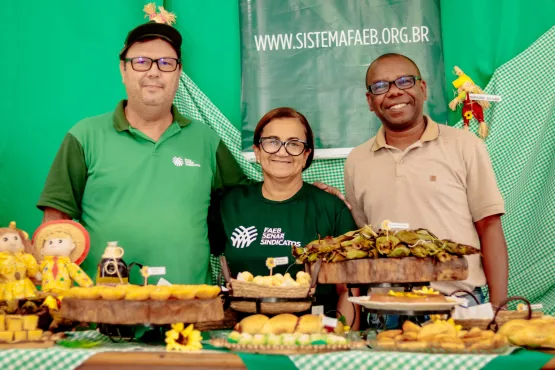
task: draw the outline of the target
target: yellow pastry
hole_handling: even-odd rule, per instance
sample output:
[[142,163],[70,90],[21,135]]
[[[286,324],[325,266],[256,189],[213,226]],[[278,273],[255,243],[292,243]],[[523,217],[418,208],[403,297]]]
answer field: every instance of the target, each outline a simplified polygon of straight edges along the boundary
[[266,315],[256,314],[244,318],[235,326],[235,330],[241,333],[256,334],[260,334],[262,329],[266,323],[269,319]]
[[124,298],[126,293],[125,294],[125,290],[117,286],[113,287],[106,286],[101,289],[100,290],[100,295],[102,299],[107,300],[119,300]]
[[266,322],[261,330],[260,334],[277,334],[275,335],[284,334],[292,334],[295,330],[298,321],[298,317],[292,314],[280,314],[273,317]]
[[308,314],[300,317],[297,327],[295,329],[295,333],[310,334],[318,334],[322,332],[323,326],[321,318],[317,315]]
[[0,331],[4,331],[6,328],[5,323],[6,317],[7,316],[3,314],[1,315],[0,316]]
[[21,316],[17,315],[8,315],[6,316],[7,330],[10,331],[14,332],[18,331],[22,331],[23,329],[23,321]]
[[0,342],[7,342],[9,343],[13,341],[13,339],[14,333],[10,331],[0,331]]
[[150,294],[150,290],[139,286],[134,287],[136,288],[127,288],[125,294],[125,299],[128,300],[133,300],[137,301],[141,300],[145,300],[149,299]]
[[15,331],[14,334],[14,341],[17,342],[22,341],[26,341],[27,339],[27,332],[25,331]]
[[173,285],[172,288],[172,297],[182,300],[194,299],[198,289],[198,287],[194,285]]
[[161,301],[169,299],[172,293],[171,286],[158,286],[149,292],[150,299],[157,300]]
[[217,286],[201,285],[196,292],[195,297],[201,299],[215,298],[220,292],[220,287]]
[[422,327],[408,320],[407,320],[403,323],[402,328],[402,329],[404,333],[411,332],[419,333],[422,329]]
[[28,330],[26,331],[32,330],[36,330],[38,325],[38,315],[24,315],[23,318],[23,330]]
[[31,330],[27,332],[27,337],[29,341],[37,341],[41,340],[42,335],[43,331],[39,329],[35,330]]

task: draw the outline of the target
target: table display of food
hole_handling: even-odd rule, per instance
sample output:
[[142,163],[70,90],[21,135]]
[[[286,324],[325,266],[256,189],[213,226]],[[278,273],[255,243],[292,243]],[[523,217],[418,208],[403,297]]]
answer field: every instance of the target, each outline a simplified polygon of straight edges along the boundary
[[[472,247],[437,238],[431,231],[423,229],[405,230],[392,228],[386,221],[377,232],[369,225],[338,237],[324,237],[303,247],[293,247],[292,254],[298,264],[304,264],[304,271],[280,274],[271,272],[281,258],[269,258],[265,261],[270,273],[264,276],[254,276],[248,271],[230,272],[224,257],[220,261],[227,286],[170,284],[148,285],[147,278],[164,270],[135,263],[127,264],[123,261],[124,249],[115,242],[108,242],[93,281],[79,266],[89,251],[89,236],[85,229],[73,221],[58,221],[42,224],[31,239],[13,223],[0,230],[0,257],[0,272],[5,280],[0,290],[0,349],[32,349],[66,347],[86,348],[101,345],[102,341],[72,340],[72,334],[93,326],[136,327],[159,328],[163,334],[162,340],[165,351],[196,351],[206,345],[236,353],[287,355],[313,355],[353,350],[364,351],[433,354],[508,354],[517,347],[546,350],[555,349],[555,319],[533,310],[530,304],[518,311],[497,311],[494,319],[474,318],[463,320],[449,318],[456,308],[467,301],[456,296],[447,296],[427,286],[432,282],[462,280],[468,276],[468,266],[463,256],[479,252]],[[365,312],[431,318],[421,325],[406,319],[399,328],[374,333],[353,331],[340,320],[320,314],[309,314],[317,284],[384,285],[402,288],[348,298],[350,302],[364,308]],[[145,281],[142,285],[130,284],[130,272],[136,265]],[[201,330],[210,330],[209,340],[202,341]]]

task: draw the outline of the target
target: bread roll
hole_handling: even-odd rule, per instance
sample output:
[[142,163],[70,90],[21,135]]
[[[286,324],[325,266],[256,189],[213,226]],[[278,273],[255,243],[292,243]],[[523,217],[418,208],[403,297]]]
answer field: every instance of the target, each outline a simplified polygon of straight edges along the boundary
[[317,334],[322,332],[323,326],[322,321],[320,316],[316,315],[307,314],[300,317],[295,333],[310,334]]
[[295,330],[298,321],[298,317],[294,315],[290,314],[280,314],[268,320],[261,329],[260,333],[265,334],[277,334],[275,335],[284,334],[292,334]]
[[242,320],[236,325],[235,330],[241,333],[256,334],[261,333],[263,326],[270,320],[267,316],[259,314],[255,314],[247,317]]

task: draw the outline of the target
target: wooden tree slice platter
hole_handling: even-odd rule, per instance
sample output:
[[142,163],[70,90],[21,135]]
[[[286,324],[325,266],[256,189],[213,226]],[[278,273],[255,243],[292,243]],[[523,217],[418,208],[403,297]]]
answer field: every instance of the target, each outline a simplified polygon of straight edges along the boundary
[[435,258],[427,257],[428,258],[407,257],[403,258],[394,258],[360,259],[329,263],[322,263],[318,276],[318,283],[325,284],[334,284],[349,283],[353,284],[376,283],[402,283],[444,281],[465,280],[468,276],[468,265],[467,260],[463,257],[455,257],[449,261],[445,262],[441,262]]
[[89,300],[70,298],[65,298],[62,303],[61,316],[67,319],[82,322],[131,325],[140,324],[156,324],[191,323],[217,321],[224,320],[223,302],[220,297],[210,299],[174,300],[157,301],[153,300],[136,301],[124,300]]

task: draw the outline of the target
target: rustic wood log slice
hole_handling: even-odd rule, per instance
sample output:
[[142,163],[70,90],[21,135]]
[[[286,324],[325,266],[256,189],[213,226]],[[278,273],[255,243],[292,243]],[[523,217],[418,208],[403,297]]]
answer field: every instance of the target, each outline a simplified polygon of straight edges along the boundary
[[430,258],[406,257],[404,258],[393,258],[361,259],[329,263],[322,263],[318,277],[318,283],[323,284],[334,284],[349,283],[354,284],[377,283],[403,283],[464,280],[468,277],[468,265],[467,260],[463,257],[454,257],[449,261],[441,262],[435,258]]
[[61,314],[64,318],[81,322],[130,325],[141,324],[156,324],[191,323],[217,321],[224,320],[223,304],[221,298],[217,297],[212,299],[172,300],[159,301],[151,300],[138,301],[120,300],[90,300],[67,298],[63,299]]

